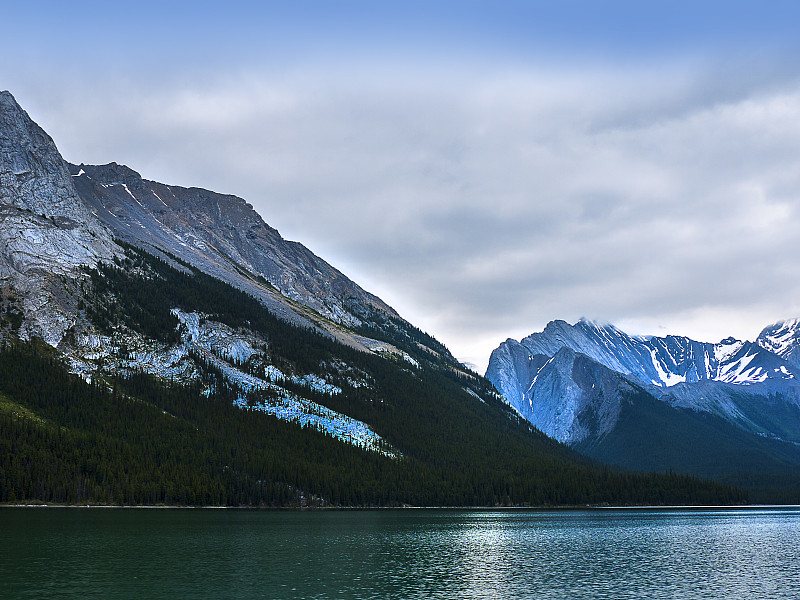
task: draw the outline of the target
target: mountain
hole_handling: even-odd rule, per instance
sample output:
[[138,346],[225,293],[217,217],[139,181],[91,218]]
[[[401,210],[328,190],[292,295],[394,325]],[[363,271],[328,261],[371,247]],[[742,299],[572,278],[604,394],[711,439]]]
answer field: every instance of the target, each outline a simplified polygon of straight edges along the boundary
[[143,179],[139,174],[126,166],[112,163],[105,165],[69,165],[75,186],[83,202],[119,239],[154,252],[175,256],[208,274],[257,296],[275,311],[279,311],[299,323],[322,325],[323,321],[304,311],[292,316],[298,305],[306,306],[333,323],[357,326],[377,312],[398,320],[399,315],[378,298],[366,292],[340,272],[298,243],[284,240],[276,230],[267,225],[251,206],[236,196],[215,193],[208,190],[167,185]]
[[[299,325],[315,328],[348,344],[364,349],[382,347],[373,340],[353,332],[379,333],[379,337],[431,344],[430,351],[451,357],[444,346],[423,335],[378,298],[369,293],[299,243],[284,240],[276,230],[268,226],[244,199],[196,188],[185,188],[148,181],[125,165],[71,165],[63,160],[51,138],[34,123],[8,91],[0,93],[0,179],[0,203],[5,225],[0,233],[5,249],[0,266],[3,279],[16,276],[14,288],[32,291],[65,286],[56,280],[60,274],[72,279],[78,271],[121,254],[115,240],[130,243],[162,257],[173,256],[260,299],[271,312]],[[57,290],[49,293],[46,302],[38,294],[25,293],[26,331],[57,345],[74,322],[70,305],[75,290]]]
[[790,363],[795,367],[800,368],[800,319],[792,319],[776,323],[765,328],[759,335],[756,341],[757,344],[775,354]]
[[582,320],[572,326],[563,321],[554,321],[548,324],[543,332],[530,335],[519,342],[532,354],[551,356],[561,347],[568,347],[593,359],[618,372],[629,375],[643,384],[668,387],[684,382],[691,383],[707,380],[738,384],[747,384],[778,380],[793,381],[800,379],[800,370],[762,345],[728,338],[716,344],[697,342],[685,337],[676,336],[658,337],[632,337],[610,324],[600,324]]
[[[796,351],[795,320],[765,329],[756,344],[728,338],[716,344],[698,342],[684,337],[633,337],[611,325],[582,320],[572,326],[562,320],[549,323],[544,330],[517,341],[509,339],[492,352],[486,376],[521,416],[547,435],[597,459],[636,469],[656,470],[673,469],[702,476],[720,476],[741,481],[740,472],[786,472],[787,467],[800,465],[800,369],[787,359]],[[742,460],[747,455],[761,459]]]
[[119,250],[113,240],[113,233],[100,222],[80,200],[67,167],[52,140],[19,106],[9,92],[0,92],[0,230],[3,251],[0,255],[0,279],[3,283],[3,310],[26,316],[20,326],[24,337],[38,336],[56,345],[74,323],[75,305],[78,293],[75,287],[76,278],[83,268],[96,266],[97,262],[115,257]]
[[0,131],[0,290],[0,502],[31,502],[264,506],[349,506],[634,503],[726,503],[743,501],[743,494],[732,487],[679,475],[636,475],[607,469],[541,434],[506,406],[488,381],[462,367],[444,347],[299,243],[286,241],[240,197],[148,181],[125,165],[65,164],[52,141],[7,93],[3,92]]

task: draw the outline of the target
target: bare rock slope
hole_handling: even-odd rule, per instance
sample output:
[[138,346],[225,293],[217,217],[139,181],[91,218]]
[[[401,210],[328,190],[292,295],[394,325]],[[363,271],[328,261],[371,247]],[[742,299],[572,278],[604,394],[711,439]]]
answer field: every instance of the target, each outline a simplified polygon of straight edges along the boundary
[[252,206],[239,197],[196,188],[173,186],[147,180],[126,166],[112,163],[104,165],[69,165],[81,198],[120,238],[166,251],[231,282],[253,275],[262,277],[287,297],[311,308],[328,318],[346,325],[358,324],[358,315],[374,310],[397,316],[396,312],[376,297],[366,292],[337,270],[299,243],[284,240],[276,230],[265,223]]
[[0,283],[3,289],[3,302],[18,301],[25,317],[21,333],[22,337],[40,336],[53,345],[58,345],[67,330],[75,324],[77,316],[74,306],[83,267],[95,266],[98,261],[112,258],[118,250],[111,233],[87,208],[79,197],[67,168],[52,139],[21,108],[9,92],[0,92],[0,242],[3,250],[0,254]]

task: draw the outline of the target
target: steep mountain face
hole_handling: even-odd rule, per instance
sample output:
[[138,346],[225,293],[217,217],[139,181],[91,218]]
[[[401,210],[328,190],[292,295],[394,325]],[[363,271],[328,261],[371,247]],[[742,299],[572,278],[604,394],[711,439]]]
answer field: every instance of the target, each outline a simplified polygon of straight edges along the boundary
[[526,393],[539,371],[550,358],[547,354],[533,354],[524,346],[517,341],[509,338],[492,352],[486,373],[486,378],[490,380],[496,388],[505,398],[508,403],[524,416],[528,410],[530,403]]
[[200,189],[166,185],[146,180],[128,167],[114,163],[106,165],[69,165],[63,160],[50,137],[30,119],[7,91],[0,96],[0,218],[4,219],[0,234],[4,250],[0,255],[0,279],[5,285],[0,309],[21,312],[23,337],[41,337],[56,347],[70,330],[87,328],[78,309],[80,282],[85,280],[87,270],[122,253],[114,240],[134,244],[178,266],[176,259],[254,296],[271,312],[286,321],[321,332],[357,349],[399,354],[396,344],[425,348],[431,355],[460,368],[444,346],[415,329],[382,300],[367,292],[301,244],[285,240],[241,198]]
[[785,360],[797,368],[800,368],[800,319],[792,319],[776,323],[765,328],[759,335],[756,342],[761,347],[766,349]]
[[302,245],[284,240],[277,231],[266,224],[250,205],[240,198],[200,189],[167,185],[143,179],[139,174],[126,166],[111,163],[106,165],[68,165],[77,189],[85,204],[121,239],[129,243],[171,254],[211,275],[242,289],[256,292],[268,301],[283,300],[263,283],[268,282],[284,297],[308,307],[334,322],[348,326],[360,325],[362,320],[377,312],[399,318],[394,310],[379,299],[365,291]]
[[[323,406],[319,400],[342,392],[328,380],[342,378],[347,366],[302,364],[270,349],[279,343],[252,328],[261,307],[287,323],[315,331],[358,350],[403,359],[405,364],[419,366],[419,362],[397,346],[355,332],[356,327],[392,339],[411,350],[458,368],[457,363],[441,345],[417,331],[384,302],[364,290],[300,244],[286,241],[242,199],[195,188],[184,188],[147,181],[130,168],[118,164],[73,166],[64,162],[51,138],[22,110],[8,91],[0,93],[0,234],[3,244],[0,254],[0,340],[41,338],[61,351],[71,370],[88,381],[142,372],[190,385],[216,372],[218,383],[236,390],[236,402],[244,403],[249,394],[268,396],[270,401],[259,405],[264,412],[323,431],[361,447],[382,449],[380,439],[366,424]],[[226,283],[245,293],[236,303],[257,302],[249,308],[251,318],[226,322],[220,315],[232,312],[222,303],[196,297],[231,294],[218,285]],[[366,386],[361,374],[348,378],[354,386]]]
[[[761,345],[728,338],[717,344],[697,342],[684,337],[675,336],[642,338],[629,336],[612,325],[602,325],[582,320],[572,326],[561,320],[549,323],[543,331],[524,338],[521,342],[507,340],[492,353],[486,375],[514,408],[527,418],[534,401],[551,403],[570,396],[566,389],[555,389],[549,394],[535,385],[547,361],[562,349],[567,348],[591,359],[676,406],[714,413],[726,418],[739,419],[735,401],[741,394],[732,394],[732,390],[747,390],[749,396],[785,396],[790,403],[800,397],[800,369],[780,356]],[[781,330],[782,350],[788,355],[793,351],[787,331]],[[550,425],[533,419],[533,424],[547,433]],[[753,425],[753,432],[769,433]]]
[[[766,453],[759,439],[776,440],[770,460],[783,465],[785,444],[800,446],[800,371],[792,359],[798,355],[797,321],[789,321],[766,328],[756,344],[728,338],[716,344],[698,342],[684,337],[631,337],[615,327],[582,320],[574,325],[554,320],[541,332],[532,334],[519,342],[507,340],[492,353],[486,375],[518,413],[547,435],[603,460],[611,460],[632,468],[662,468],[664,464],[654,456],[670,456],[671,468],[697,468],[696,473],[706,476],[710,465],[673,451],[666,453],[659,445],[671,443],[658,430],[676,431],[675,423],[682,423],[686,434],[701,440],[710,430],[709,419],[725,431],[721,438],[744,446],[728,453],[728,457],[747,448]],[[650,431],[651,447],[643,451],[637,428]],[[713,454],[713,438],[702,445]],[[625,439],[639,441],[626,450]],[[717,456],[721,469],[727,460]],[[655,424],[656,413],[663,422]]]
[[90,212],[80,199],[67,168],[51,138],[29,118],[8,92],[0,92],[0,244],[0,284],[3,288],[3,309],[15,303],[24,317],[20,333],[25,339],[38,335],[54,346],[59,343],[68,329],[79,319],[75,306],[78,294],[77,287],[83,268],[95,266],[99,261],[113,258],[119,250],[113,241],[111,232]]
[[560,347],[568,347],[591,358],[613,370],[630,376],[642,384],[669,387],[683,382],[690,383],[707,380],[738,384],[760,383],[769,380],[800,380],[800,370],[761,345],[729,338],[716,344],[697,342],[682,336],[652,337],[632,337],[611,325],[582,320],[572,326],[563,321],[554,321],[548,324],[543,332],[531,334],[520,342],[532,355],[541,354],[551,357]]
[[[566,347],[562,347],[551,358],[546,360],[534,377],[524,398],[528,404],[518,409],[522,416],[550,437],[564,443],[574,443],[604,435],[616,425],[626,393],[632,390],[633,386],[617,373],[593,360]],[[538,359],[530,363],[540,362],[543,355],[538,355]]]

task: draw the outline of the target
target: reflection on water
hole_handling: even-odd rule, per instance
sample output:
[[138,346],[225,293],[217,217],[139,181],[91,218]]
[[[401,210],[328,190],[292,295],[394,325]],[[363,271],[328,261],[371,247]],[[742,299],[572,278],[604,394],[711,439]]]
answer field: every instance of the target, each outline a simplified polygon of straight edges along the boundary
[[442,511],[438,510],[311,512],[75,509],[6,509],[0,509],[0,598],[411,598],[662,599],[673,598],[800,599],[800,511],[795,509],[753,510]]

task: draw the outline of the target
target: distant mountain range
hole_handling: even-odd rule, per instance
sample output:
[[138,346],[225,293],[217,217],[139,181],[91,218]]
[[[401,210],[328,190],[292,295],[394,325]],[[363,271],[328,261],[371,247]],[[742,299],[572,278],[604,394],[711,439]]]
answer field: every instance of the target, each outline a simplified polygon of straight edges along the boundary
[[544,330],[517,341],[509,339],[492,352],[486,375],[516,411],[545,434],[598,459],[636,469],[659,470],[669,469],[734,480],[745,472],[772,473],[784,476],[800,465],[800,320],[783,321],[765,328],[754,343],[728,338],[716,344],[699,342],[681,336],[653,337],[631,336],[611,325],[582,320],[573,325],[553,320]]

